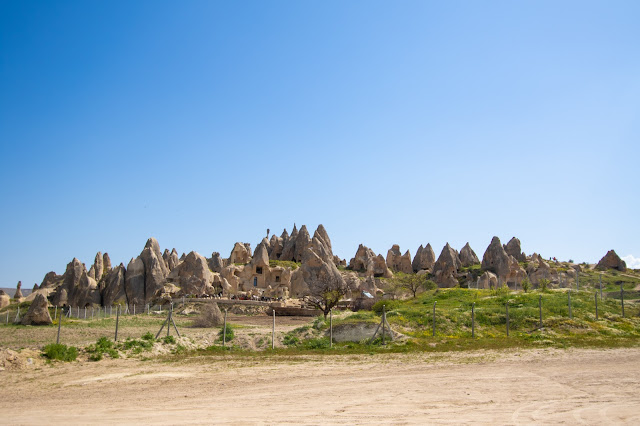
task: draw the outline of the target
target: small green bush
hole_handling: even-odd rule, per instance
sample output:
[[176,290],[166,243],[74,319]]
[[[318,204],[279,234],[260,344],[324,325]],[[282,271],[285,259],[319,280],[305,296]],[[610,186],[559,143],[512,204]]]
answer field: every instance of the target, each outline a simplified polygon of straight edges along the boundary
[[298,337],[291,334],[286,334],[283,340],[283,344],[287,346],[294,346],[299,344],[300,343],[300,339]]
[[168,335],[170,336],[165,336],[162,340],[164,344],[175,344],[176,342],[176,338],[175,340],[174,336]]
[[50,344],[45,346],[43,352],[45,356],[51,360],[72,361],[76,360],[78,353],[78,351],[76,347],[64,345],[65,344]]
[[528,278],[524,278],[522,281],[522,288],[525,293],[527,293],[530,289],[531,288],[531,284]]
[[85,349],[89,354],[90,352],[89,360],[93,361],[97,361],[102,360],[105,353],[109,355],[113,359],[119,358],[119,354],[115,347],[114,343],[106,337],[100,337],[95,344],[88,345]]
[[314,338],[303,341],[303,347],[307,349],[326,349],[330,347],[330,342],[328,338]]
[[155,339],[154,335],[150,332],[146,332],[141,338],[144,340],[149,341],[154,341]]
[[540,291],[545,292],[548,290],[548,286],[550,282],[548,279],[547,279],[544,278],[539,280],[539,287]]
[[383,305],[384,305],[386,312],[396,309],[402,305],[402,301],[398,300],[381,300],[377,302],[372,306],[372,309],[376,314],[381,315],[383,310]]
[[226,336],[225,340],[228,342],[232,340],[235,336],[233,329],[233,328],[230,324],[226,324],[226,329],[222,328],[221,329],[218,335],[219,340],[223,342],[223,335],[227,335]]

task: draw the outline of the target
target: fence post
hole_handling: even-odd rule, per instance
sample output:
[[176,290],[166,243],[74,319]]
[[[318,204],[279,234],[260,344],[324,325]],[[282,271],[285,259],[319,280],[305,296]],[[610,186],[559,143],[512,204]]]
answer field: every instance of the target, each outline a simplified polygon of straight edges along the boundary
[[572,319],[571,301],[571,292],[569,289],[568,296],[568,306],[569,318]]
[[330,311],[330,348],[332,348],[333,339],[332,324],[332,308]]
[[54,316],[54,320],[58,319],[57,318],[57,306],[55,306]]
[[86,321],[87,315],[87,310],[85,305],[84,312],[84,318]]
[[577,269],[576,272],[576,281],[577,291],[579,291],[579,273],[580,273]]
[[433,308],[433,327],[432,336],[435,337],[436,333],[436,305],[437,301],[434,301]]
[[602,274],[601,272],[599,279],[600,296],[601,301],[603,299],[602,286]]
[[224,319],[223,338],[223,347],[226,346],[226,337],[227,319],[227,309],[225,309],[224,314]]
[[80,310],[78,305],[77,310],[77,318],[80,318]]
[[147,304],[146,306],[147,310],[146,308],[147,312],[147,313],[149,316],[150,312],[149,304]]
[[273,309],[272,312],[273,319],[272,330],[272,350],[275,349],[275,309]]
[[598,320],[598,294],[596,291],[594,295],[595,297],[595,312],[596,320]]
[[14,320],[14,322],[18,322],[20,318],[20,307],[18,304],[17,310],[17,314]]
[[476,302],[472,303],[472,338],[476,337],[475,336],[475,303]]
[[113,305],[111,305],[109,311],[109,317],[112,316],[112,311]]
[[9,311],[7,311],[6,325],[7,323],[8,325],[9,319]]
[[385,305],[383,305],[382,322],[382,345],[385,345],[385,332],[386,310]]
[[621,303],[622,312],[622,316],[623,318],[625,317],[624,304],[624,297],[623,286],[624,285],[620,284]]
[[116,321],[115,334],[114,341],[118,342],[117,341],[118,330],[119,322],[119,305],[117,305],[116,312]]
[[133,308],[133,314],[135,317],[135,309],[136,305],[134,303]]
[[93,321],[94,315],[94,309],[92,306],[91,314],[91,318]]
[[509,316],[508,303],[505,304],[506,310],[506,332],[508,338],[509,336]]
[[170,336],[170,327],[172,319],[173,306],[173,302],[170,303],[170,304],[167,322],[167,336]]
[[539,328],[542,328],[542,297],[540,294],[539,299]]
[[59,344],[60,339],[60,335],[61,325],[63,316],[62,314],[58,320],[59,324],[58,325],[57,335],[56,344]]

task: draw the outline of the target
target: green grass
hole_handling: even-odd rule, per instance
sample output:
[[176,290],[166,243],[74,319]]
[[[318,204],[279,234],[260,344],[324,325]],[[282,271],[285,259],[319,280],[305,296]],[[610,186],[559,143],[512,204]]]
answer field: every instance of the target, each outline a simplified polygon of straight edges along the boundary
[[114,343],[106,337],[100,337],[95,344],[92,344],[86,347],[85,350],[89,355],[89,360],[94,361],[99,361],[103,359],[104,354],[107,354],[113,359],[119,358],[119,354],[115,347]]
[[229,342],[233,340],[235,336],[234,330],[233,329],[234,327],[229,324],[226,324],[226,329],[225,327],[221,328],[220,332],[218,334],[218,340],[222,342],[223,340],[223,336],[226,336],[225,337],[224,341]]
[[270,260],[269,262],[269,266],[271,267],[282,266],[280,267],[290,268],[293,270],[295,270],[302,265],[301,264],[301,263],[290,261]]
[[44,356],[51,360],[57,360],[69,362],[69,361],[73,361],[77,358],[78,352],[77,348],[72,346],[68,346],[63,344],[49,344],[44,347],[43,352]]

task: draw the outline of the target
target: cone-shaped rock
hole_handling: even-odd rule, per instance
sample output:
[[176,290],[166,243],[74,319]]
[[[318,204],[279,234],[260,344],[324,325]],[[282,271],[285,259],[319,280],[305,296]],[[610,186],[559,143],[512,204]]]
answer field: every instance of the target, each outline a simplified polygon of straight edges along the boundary
[[614,250],[611,250],[598,262],[597,267],[599,269],[614,269],[625,272],[626,270],[626,263],[618,256]]
[[41,294],[37,294],[31,304],[26,314],[22,319],[21,322],[22,325],[47,325],[52,324],[52,320],[49,313],[48,308],[48,303],[46,298]]
[[426,247],[420,246],[417,251],[412,263],[412,267],[415,272],[422,270],[432,270],[436,261],[434,252],[431,245],[428,243]]
[[102,281],[102,304],[105,306],[111,306],[115,304],[126,304],[127,302],[125,287],[125,268],[123,264],[109,270],[104,277]]
[[510,261],[509,256],[504,249],[498,237],[494,236],[490,244],[483,255],[482,265],[482,269],[494,272],[500,279],[504,281],[510,272]]
[[513,237],[504,247],[505,251],[508,255],[512,256],[519,262],[526,262],[526,255],[522,252],[521,248],[521,244],[519,238]]
[[471,266],[475,264],[479,264],[480,262],[475,252],[473,251],[468,242],[467,242],[465,246],[461,249],[460,253],[460,257],[461,263],[463,267],[467,267]]

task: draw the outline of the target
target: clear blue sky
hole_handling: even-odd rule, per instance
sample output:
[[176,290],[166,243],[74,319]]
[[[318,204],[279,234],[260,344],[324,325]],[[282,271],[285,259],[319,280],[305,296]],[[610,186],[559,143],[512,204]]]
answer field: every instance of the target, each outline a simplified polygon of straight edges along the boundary
[[97,251],[109,252],[114,263],[126,262],[141,251],[148,237],[155,236],[163,248],[228,255],[235,241],[259,242],[269,228],[278,233],[296,223],[314,228],[322,222],[331,236],[335,253],[349,260],[361,242],[383,255],[394,242],[414,254],[418,245],[430,242],[438,254],[447,241],[459,250],[468,240],[480,257],[495,234],[505,243],[514,235],[521,239],[524,252],[595,262],[613,247],[622,256],[640,257],[639,196],[640,80],[640,1],[228,1],[0,1],[0,10],[0,287],[38,283],[50,269],[60,273],[74,256],[89,265]]

